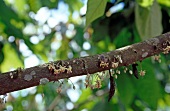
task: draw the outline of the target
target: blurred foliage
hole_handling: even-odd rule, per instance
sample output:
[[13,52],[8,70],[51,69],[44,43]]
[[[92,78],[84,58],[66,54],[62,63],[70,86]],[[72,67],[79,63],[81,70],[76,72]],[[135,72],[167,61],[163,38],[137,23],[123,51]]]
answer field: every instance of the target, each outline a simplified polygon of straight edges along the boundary
[[[28,0],[0,0],[0,7],[0,71],[3,72],[12,70],[18,67],[29,67],[51,61],[55,60],[66,59],[102,53],[135,43],[166,32],[170,30],[170,25],[169,21],[170,17],[170,0],[136,0],[108,0],[97,2],[93,0]],[[170,55],[161,55],[161,64],[151,58],[150,58],[138,63],[138,71],[142,70],[146,70],[146,75],[138,80],[128,72],[124,73],[124,67],[119,68],[121,73],[116,80],[116,93],[110,102],[107,101],[109,89],[109,80],[108,71],[104,72],[105,76],[102,82],[102,87],[98,89],[85,88],[84,81],[85,83],[84,76],[79,79],[71,78],[73,84],[68,80],[61,80],[56,82],[52,82],[44,86],[39,86],[11,93],[6,98],[8,102],[4,105],[0,105],[0,110],[35,111],[51,110],[58,111],[72,110],[77,111],[114,111],[137,111],[150,110],[169,111],[170,109],[170,60]],[[98,74],[97,73],[90,77],[93,79],[91,81],[94,86]],[[87,14],[83,12],[87,5]],[[74,83],[75,87],[75,91],[72,87]],[[128,66],[129,71],[132,66]],[[61,91],[61,93],[57,93],[57,91]],[[87,20],[85,26],[85,19]]]
[[140,35],[142,39],[142,40],[146,40],[149,37],[153,37],[160,34],[161,32],[162,34],[162,18],[161,9],[157,2],[156,1],[150,6],[152,7],[147,8],[143,8],[138,5],[136,5],[135,9],[136,25],[137,28]]

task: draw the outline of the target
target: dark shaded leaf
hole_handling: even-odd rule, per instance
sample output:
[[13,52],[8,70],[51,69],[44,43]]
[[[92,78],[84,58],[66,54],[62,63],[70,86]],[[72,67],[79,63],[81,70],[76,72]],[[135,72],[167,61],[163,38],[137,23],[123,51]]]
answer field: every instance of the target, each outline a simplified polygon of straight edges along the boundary
[[[129,76],[126,72],[125,74],[123,73],[118,77],[118,78],[116,82],[117,84],[118,91],[120,99],[124,106],[125,107],[129,106],[133,101],[134,97],[135,97],[135,93],[136,89],[135,90],[134,85],[132,79],[134,78],[130,77]],[[124,71],[120,71],[122,72]]]
[[142,62],[142,69],[146,69],[146,73],[144,77],[139,80],[134,80],[135,84],[134,84],[136,89],[137,95],[141,100],[141,101],[145,103],[145,105],[146,105],[154,110],[157,108],[157,104],[159,99],[161,96],[160,85],[156,78],[155,71],[154,73],[154,68],[150,62],[149,60],[151,59],[148,59]]
[[130,42],[132,34],[132,33],[129,32],[129,28],[126,27],[121,30],[120,31],[116,38],[115,37],[114,42],[117,48],[125,46],[131,44],[131,40]]
[[57,8],[58,6],[58,0],[41,0],[42,6],[44,6],[50,8]]
[[91,111],[114,111],[112,110],[116,111],[119,111],[119,107],[118,104],[113,104],[113,102],[109,102],[109,103],[104,99],[100,98],[102,99],[99,99],[99,100],[94,106]]

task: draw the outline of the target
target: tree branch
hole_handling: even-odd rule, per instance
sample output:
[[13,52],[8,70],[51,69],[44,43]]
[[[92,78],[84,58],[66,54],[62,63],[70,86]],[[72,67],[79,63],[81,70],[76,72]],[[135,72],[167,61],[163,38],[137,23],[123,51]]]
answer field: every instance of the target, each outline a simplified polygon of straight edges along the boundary
[[0,95],[3,95],[10,92],[19,90],[42,84],[44,84],[51,81],[58,81],[56,80],[67,78],[89,74],[94,74],[94,73],[122,66],[127,66],[134,63],[138,61],[141,61],[146,58],[162,52],[167,53],[169,52],[170,48],[170,32],[169,32],[162,35],[147,40],[142,42],[127,46],[110,52],[104,53],[99,55],[99,54],[91,56],[84,57],[72,59],[70,60],[63,60],[52,62],[38,66],[33,67],[25,69],[18,68],[17,70],[4,73],[0,74]]

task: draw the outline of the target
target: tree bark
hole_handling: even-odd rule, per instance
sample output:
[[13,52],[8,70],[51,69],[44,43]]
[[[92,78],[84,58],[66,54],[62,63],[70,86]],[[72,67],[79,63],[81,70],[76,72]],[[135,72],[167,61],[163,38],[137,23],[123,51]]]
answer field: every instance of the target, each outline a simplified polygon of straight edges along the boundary
[[170,32],[158,36],[139,43],[134,44],[112,51],[106,53],[89,56],[78,58],[67,60],[63,60],[51,62],[41,65],[25,69],[18,68],[17,70],[12,71],[0,74],[0,95],[3,95],[10,92],[19,90],[42,84],[46,84],[47,82],[54,81],[61,79],[90,74],[94,74],[94,73],[103,71],[123,66],[127,66],[136,62],[157,54],[162,53],[160,52],[168,53],[170,49]]

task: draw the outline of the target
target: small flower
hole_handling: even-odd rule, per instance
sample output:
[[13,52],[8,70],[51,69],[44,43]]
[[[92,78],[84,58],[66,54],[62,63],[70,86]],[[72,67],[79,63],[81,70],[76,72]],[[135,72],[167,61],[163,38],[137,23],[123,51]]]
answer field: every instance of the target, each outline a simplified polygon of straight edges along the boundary
[[154,60],[159,62],[160,64],[161,62],[160,55],[154,55],[153,58]]
[[112,68],[117,68],[119,63],[117,62],[112,62]]
[[95,88],[99,88],[97,89],[101,88],[102,84],[101,86],[101,81],[99,80],[97,80],[95,86]]
[[54,65],[50,64],[48,64],[48,68],[51,73],[55,68]]
[[119,74],[120,74],[120,70],[116,70],[116,73]]
[[108,67],[109,63],[102,61],[101,60],[100,67],[105,68],[103,67]]
[[123,62],[121,56],[119,55],[118,54],[117,58],[121,64]]
[[5,100],[6,95],[3,96],[5,97],[0,97],[0,105],[4,104],[5,102],[6,104],[6,98]]
[[126,73],[128,69],[126,67],[124,70],[124,73]]
[[142,70],[139,72],[140,76],[145,76],[146,71],[144,70]]
[[100,67],[105,68],[103,67],[108,67],[109,65],[108,60],[109,62],[109,59],[103,55],[101,55],[97,58],[100,60]]
[[86,88],[89,87],[89,82],[86,82],[84,83]]
[[114,77],[116,79],[119,77],[115,74]]
[[157,61],[160,59],[160,55],[154,55],[154,60]]
[[115,71],[113,70],[111,70],[111,75],[112,77],[115,73]]
[[87,78],[86,77],[85,82],[89,82],[89,79]]
[[11,71],[10,76],[12,80],[13,78],[13,73]]
[[23,72],[25,70],[20,67],[17,68],[17,73],[19,74]]
[[170,46],[167,46],[167,47],[163,49],[163,54],[168,54],[170,50]]
[[70,64],[68,68],[67,69],[66,67],[67,73],[72,73],[72,66],[71,68]]
[[62,89],[61,87],[58,87],[56,91],[57,93],[61,93]]
[[132,70],[129,70],[129,73],[132,75],[133,74]]
[[92,89],[95,89],[95,86],[94,85],[90,85],[91,90]]
[[90,77],[90,73],[89,75],[88,73],[85,79],[85,81],[89,81]]
[[85,84],[86,88],[90,85],[89,81],[90,83],[90,74],[87,74],[86,78],[85,79]]
[[60,64],[59,70],[60,68],[60,72],[65,72],[66,68],[66,66],[61,66]]
[[54,74],[60,74],[61,70],[60,72],[60,69],[54,69]]

